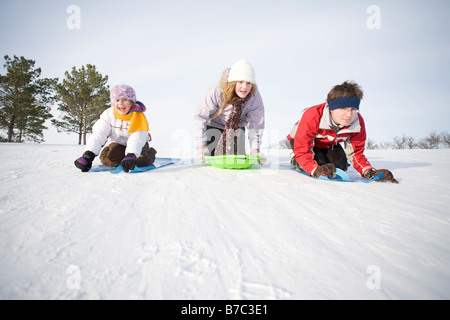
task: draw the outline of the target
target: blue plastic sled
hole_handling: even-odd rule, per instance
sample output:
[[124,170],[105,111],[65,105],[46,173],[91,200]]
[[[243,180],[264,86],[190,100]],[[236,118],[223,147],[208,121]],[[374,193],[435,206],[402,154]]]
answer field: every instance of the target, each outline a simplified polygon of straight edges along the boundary
[[[344,182],[356,182],[352,180],[351,180],[347,173],[341,169],[337,168],[336,167],[336,171],[334,173],[338,176],[331,178],[329,178],[325,176],[320,176],[316,179],[323,180],[339,181]],[[364,179],[364,182],[368,183],[374,181],[376,181],[383,177],[384,173],[380,173],[375,177],[371,180],[367,179]],[[295,171],[299,172],[303,174],[310,177],[306,172],[298,170]]]
[[[181,161],[181,159],[175,158],[156,158],[155,162],[152,165],[144,167],[137,167],[137,166],[132,170],[128,172],[130,173],[139,173],[148,171],[156,169],[177,163],[177,162]],[[91,169],[92,172],[110,172],[114,174],[117,174],[123,171],[123,167],[122,166],[114,167],[110,167],[103,165],[96,165],[98,166],[93,166]]]
[[[351,180],[346,172],[338,168],[336,168],[335,174],[338,176],[330,178],[329,178],[326,176],[320,176],[316,179],[322,180],[341,181],[347,182],[351,182]],[[302,174],[310,177],[310,175],[304,171],[296,170],[298,172]]]

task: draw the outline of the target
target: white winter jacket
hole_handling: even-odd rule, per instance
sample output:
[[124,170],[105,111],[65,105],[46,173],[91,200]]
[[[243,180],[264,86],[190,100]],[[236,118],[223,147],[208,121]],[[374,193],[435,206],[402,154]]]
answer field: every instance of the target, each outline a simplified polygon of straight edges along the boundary
[[99,154],[102,148],[106,143],[109,137],[112,142],[116,142],[122,145],[126,146],[125,154],[132,153],[139,157],[146,142],[150,141],[150,136],[148,131],[136,131],[131,134],[128,132],[129,122],[117,119],[114,115],[114,108],[110,107],[102,113],[99,120],[93,125],[93,133],[89,138],[86,146],[85,151],[92,151],[95,155]]

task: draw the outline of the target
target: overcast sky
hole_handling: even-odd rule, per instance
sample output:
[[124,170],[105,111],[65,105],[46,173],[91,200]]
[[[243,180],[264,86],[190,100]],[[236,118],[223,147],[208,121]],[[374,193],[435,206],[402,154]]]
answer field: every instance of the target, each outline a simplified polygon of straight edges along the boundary
[[[389,141],[403,134],[419,139],[433,132],[450,131],[450,103],[447,97],[450,90],[450,0],[405,1],[395,0],[383,1],[373,0],[309,1],[293,0],[263,1],[230,0],[226,1],[200,0],[147,1],[129,0],[125,1],[1,0],[0,5],[0,55],[21,56],[36,61],[36,66],[42,68],[44,77],[64,78],[64,72],[88,64],[94,64],[100,73],[109,76],[109,86],[124,83],[134,87],[138,97],[148,108],[147,114],[154,147],[180,143],[191,143],[194,112],[210,86],[217,82],[222,71],[240,59],[247,59],[255,68],[256,80],[266,108],[266,129],[263,145],[271,145],[287,135],[303,109],[324,102],[331,87],[346,80],[353,80],[361,85],[365,94],[360,110],[366,122],[369,138],[378,142]],[[46,143],[77,144],[78,138],[50,129],[45,134]],[[6,73],[2,66],[0,73]],[[55,107],[53,114],[58,115]]]

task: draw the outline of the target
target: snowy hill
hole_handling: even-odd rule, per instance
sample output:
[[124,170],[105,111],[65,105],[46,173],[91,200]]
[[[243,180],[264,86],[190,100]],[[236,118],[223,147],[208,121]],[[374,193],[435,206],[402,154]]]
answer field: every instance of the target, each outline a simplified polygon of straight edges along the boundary
[[271,161],[264,168],[257,165],[247,171],[233,171],[192,164],[185,151],[157,150],[160,157],[182,156],[184,160],[182,164],[140,174],[82,173],[73,166],[73,162],[82,152],[81,146],[18,144],[0,144],[1,155],[0,220],[0,299],[334,299],[450,299],[450,172],[449,168],[450,150],[390,150],[366,151],[374,167],[391,169],[400,184],[365,183],[352,168],[348,174],[358,182],[350,183],[319,181],[301,175],[288,168],[288,150],[265,150]]

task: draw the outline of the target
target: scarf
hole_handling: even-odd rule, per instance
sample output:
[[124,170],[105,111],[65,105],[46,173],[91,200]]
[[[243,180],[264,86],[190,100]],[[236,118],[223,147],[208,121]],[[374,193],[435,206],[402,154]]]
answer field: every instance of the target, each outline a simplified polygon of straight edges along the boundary
[[129,121],[129,126],[128,131],[131,135],[133,132],[140,131],[149,131],[148,123],[145,116],[143,112],[141,112],[138,110],[131,110],[130,113],[126,114],[127,115],[122,115],[117,112],[115,108],[114,109],[114,114],[117,119],[124,121]]
[[215,155],[237,154],[239,149],[238,146],[240,138],[242,132],[241,128],[242,116],[242,107],[250,98],[250,93],[246,98],[240,99],[235,102],[232,109],[229,117],[226,123],[225,128],[221,137],[218,144],[215,149]]

